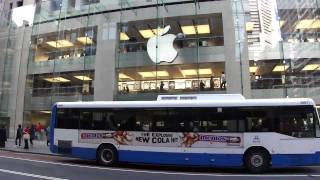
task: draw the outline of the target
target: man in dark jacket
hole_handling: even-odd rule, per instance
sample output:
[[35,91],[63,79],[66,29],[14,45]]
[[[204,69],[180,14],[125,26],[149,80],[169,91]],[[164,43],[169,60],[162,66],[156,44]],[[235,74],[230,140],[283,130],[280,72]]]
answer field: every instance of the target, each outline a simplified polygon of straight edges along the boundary
[[6,132],[5,126],[4,128],[3,125],[0,129],[0,148],[4,148],[5,147],[5,143],[7,139]]
[[16,133],[16,137],[15,144],[18,145],[17,142],[18,141],[19,142],[19,146],[21,146],[22,133],[22,129],[21,125],[18,125],[18,128]]

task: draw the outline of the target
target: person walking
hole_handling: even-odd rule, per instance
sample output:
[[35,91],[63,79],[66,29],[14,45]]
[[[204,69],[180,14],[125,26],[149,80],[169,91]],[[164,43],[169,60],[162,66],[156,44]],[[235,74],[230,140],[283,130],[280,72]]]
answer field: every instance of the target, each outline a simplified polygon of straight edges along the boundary
[[6,130],[4,126],[3,125],[0,129],[0,148],[4,148],[5,147],[5,143],[7,140]]
[[35,138],[35,126],[33,125],[31,125],[30,132],[30,145],[33,146],[33,141]]
[[204,91],[205,87],[205,85],[203,81],[201,79],[200,84],[200,91]]
[[49,146],[50,138],[50,127],[49,125],[46,129],[46,134],[47,142],[47,146]]
[[210,90],[214,90],[214,80],[212,75],[210,78]]
[[160,86],[160,92],[163,92],[164,88],[164,84],[163,81],[161,81]]
[[18,128],[16,132],[16,134],[15,145],[17,145],[21,146],[22,132],[22,128],[20,124],[19,123]]
[[24,143],[25,147],[24,145],[24,149],[29,149],[29,145],[28,142],[30,139],[30,130],[27,126],[23,131],[23,135]]
[[222,72],[221,76],[221,80],[220,89],[223,90],[221,89],[226,89],[226,77],[224,72]]

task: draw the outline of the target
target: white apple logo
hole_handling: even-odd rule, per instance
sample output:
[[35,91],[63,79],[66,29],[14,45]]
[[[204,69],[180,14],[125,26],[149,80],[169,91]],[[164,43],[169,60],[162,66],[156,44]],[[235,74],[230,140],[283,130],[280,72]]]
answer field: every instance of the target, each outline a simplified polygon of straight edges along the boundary
[[177,52],[174,47],[173,44],[174,41],[176,37],[176,35],[172,34],[163,35],[166,34],[170,29],[170,25],[169,25],[165,27],[162,32],[161,32],[156,36],[153,37],[148,40],[147,47],[147,51],[149,56],[154,63],[166,62],[170,63],[174,61],[174,60],[177,56]]

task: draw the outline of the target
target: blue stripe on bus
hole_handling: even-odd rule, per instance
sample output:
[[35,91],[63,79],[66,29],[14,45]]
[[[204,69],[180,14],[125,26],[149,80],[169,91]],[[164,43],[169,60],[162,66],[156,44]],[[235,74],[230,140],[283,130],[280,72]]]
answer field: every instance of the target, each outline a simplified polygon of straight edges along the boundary
[[272,155],[272,166],[275,167],[294,166],[302,166],[315,165],[319,165],[320,163],[320,152],[318,152],[314,154],[276,154]]
[[[152,164],[175,165],[183,165],[206,166],[229,167],[238,167],[243,166],[243,154],[218,154],[196,153],[180,153],[158,152],[136,151],[123,150],[119,150],[119,161],[122,162],[141,163]],[[320,165],[320,151],[315,154],[272,154],[272,167],[304,166],[311,165]],[[96,149],[92,148],[87,148],[73,147],[71,154],[66,155],[79,158],[90,160],[96,160]],[[57,146],[52,146],[53,153],[57,153]]]
[[243,162],[242,161],[242,154],[218,154],[196,153],[178,153],[156,152],[134,151],[121,150],[123,151],[119,151],[119,161],[130,162],[143,163],[154,164],[183,165],[206,166],[224,166],[235,167],[242,166]]
[[51,117],[50,128],[49,140],[50,142],[50,151],[53,152],[54,152],[54,129],[56,126],[56,121],[57,123],[56,119],[57,109],[57,104],[54,104],[52,107]]

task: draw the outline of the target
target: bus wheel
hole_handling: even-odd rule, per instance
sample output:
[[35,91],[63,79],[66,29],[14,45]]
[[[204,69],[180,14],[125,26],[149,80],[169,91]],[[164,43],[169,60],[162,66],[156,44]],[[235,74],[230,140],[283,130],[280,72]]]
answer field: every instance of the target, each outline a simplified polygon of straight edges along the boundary
[[110,166],[114,164],[117,160],[117,152],[116,148],[111,145],[103,145],[98,149],[97,154],[97,160],[99,164],[106,166]]
[[257,149],[248,150],[250,151],[245,154],[245,167],[252,173],[263,173],[268,169],[270,164],[270,160],[268,152],[265,151],[267,150]]

